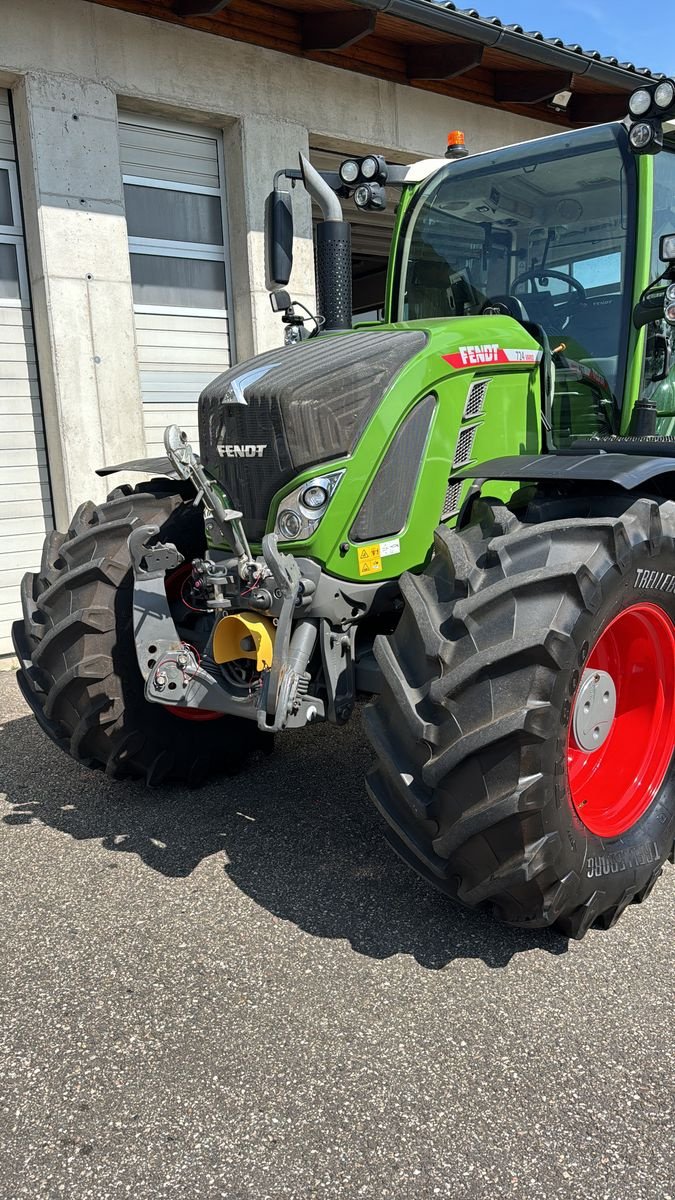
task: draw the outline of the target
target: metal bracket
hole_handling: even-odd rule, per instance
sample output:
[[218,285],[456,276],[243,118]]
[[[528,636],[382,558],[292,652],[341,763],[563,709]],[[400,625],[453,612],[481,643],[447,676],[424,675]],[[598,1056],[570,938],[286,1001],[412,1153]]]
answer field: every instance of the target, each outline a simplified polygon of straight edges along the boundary
[[139,526],[131,532],[127,540],[135,579],[152,579],[165,576],[166,571],[175,569],[184,562],[184,557],[173,544],[160,543],[152,547],[147,547],[147,542],[159,533],[159,527],[155,525]]
[[[268,729],[282,727],[291,711],[299,680],[298,674],[289,666],[289,654],[293,617],[298,599],[301,574],[298,562],[290,555],[279,552],[277,535],[272,533],[264,536],[262,543],[263,557],[282,595],[282,603],[277,625],[273,661],[265,680],[263,691],[263,704],[258,717],[259,727]],[[270,716],[274,718],[272,726],[268,720]]]
[[306,694],[299,694],[299,690],[306,677],[288,666],[281,669],[276,700],[276,711],[269,716],[266,710],[266,706],[269,695],[269,672],[264,683],[258,714],[258,725],[261,730],[273,733],[289,728],[300,728],[315,720],[319,720],[325,718],[325,706],[320,698]]
[[147,681],[159,657],[181,648],[181,641],[172,618],[165,589],[165,573],[181,564],[185,560],[174,545],[166,544],[150,547],[146,544],[160,532],[157,525],[148,525],[135,528],[127,539],[134,577],[133,606],[134,639],[139,668],[143,677]]
[[323,669],[328,697],[327,716],[330,721],[339,724],[345,723],[351,715],[355,701],[355,681],[354,656],[356,629],[354,625],[348,630],[333,626],[328,620],[322,619],[320,623],[319,635]]
[[233,697],[201,666],[194,650],[183,642],[174,623],[165,589],[165,571],[176,569],[185,559],[171,543],[148,547],[147,542],[159,532],[157,526],[148,525],[135,528],[127,539],[134,576],[133,607],[134,640],[139,668],[145,682],[145,694],[148,701],[174,707],[184,705],[194,709],[203,708],[235,715],[254,715],[257,702],[252,698]]
[[206,671],[202,668],[192,648],[181,643],[178,650],[157,648],[161,656],[157,661],[155,668],[148,676],[145,689],[146,698],[150,701],[172,707],[184,706],[192,710],[205,709],[237,716],[253,715],[257,704],[253,697],[234,698]]
[[145,681],[145,694],[148,701],[172,707],[182,706],[256,718],[261,730],[272,732],[289,727],[299,727],[324,716],[324,703],[307,692],[307,677],[304,668],[313,643],[308,639],[304,654],[291,646],[294,618],[300,594],[301,571],[297,559],[279,552],[276,535],[270,534],[263,539],[264,559],[282,597],[272,667],[265,673],[262,689],[248,696],[234,696],[202,666],[196,650],[182,641],[173,619],[165,589],[165,573],[178,567],[185,559],[171,543],[149,546],[148,542],[159,533],[158,526],[148,525],[134,529],[127,540],[134,574],[133,619],[135,645],[139,668]]

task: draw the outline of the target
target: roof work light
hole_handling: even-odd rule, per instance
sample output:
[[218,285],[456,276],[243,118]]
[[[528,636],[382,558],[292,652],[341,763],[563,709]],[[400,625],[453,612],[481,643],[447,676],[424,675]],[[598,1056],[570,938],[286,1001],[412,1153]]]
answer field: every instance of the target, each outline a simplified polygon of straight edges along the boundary
[[365,183],[358,186],[353,193],[354,202],[358,208],[380,211],[386,209],[386,196],[384,188],[379,183]]
[[633,123],[629,133],[629,140],[632,150],[637,154],[657,154],[663,147],[663,130],[659,120],[646,120]]
[[632,150],[637,154],[656,154],[663,148],[663,122],[675,116],[675,80],[668,78],[648,86],[642,86],[631,95],[628,104],[629,115],[632,121],[629,130],[629,139]]
[[388,171],[385,159],[380,155],[370,154],[362,158],[352,158],[344,160],[339,167],[339,175],[342,182],[349,187],[353,187],[363,183],[384,185],[387,181]]

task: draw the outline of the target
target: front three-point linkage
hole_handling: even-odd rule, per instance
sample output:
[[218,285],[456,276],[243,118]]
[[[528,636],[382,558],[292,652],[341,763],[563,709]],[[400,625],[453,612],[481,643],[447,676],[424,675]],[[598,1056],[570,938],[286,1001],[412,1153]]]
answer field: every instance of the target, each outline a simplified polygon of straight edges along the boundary
[[164,443],[168,458],[181,478],[192,483],[197,491],[195,503],[205,502],[205,527],[208,533],[216,533],[220,540],[231,546],[237,558],[239,575],[244,581],[250,581],[260,574],[260,565],[253,557],[242,522],[242,513],[231,507],[228,496],[222,497],[204,471],[198,458],[194,453],[185,433],[174,424],[165,430]]

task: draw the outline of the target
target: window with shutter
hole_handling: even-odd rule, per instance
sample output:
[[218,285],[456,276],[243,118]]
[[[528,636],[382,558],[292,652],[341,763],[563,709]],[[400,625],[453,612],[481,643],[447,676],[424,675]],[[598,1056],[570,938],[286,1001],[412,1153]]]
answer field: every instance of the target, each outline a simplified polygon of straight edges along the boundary
[[148,454],[161,454],[164,428],[172,422],[179,424],[196,444],[196,400],[203,386],[231,364],[228,312],[228,263],[221,139],[219,132],[128,113],[120,113],[120,144],[140,374]]

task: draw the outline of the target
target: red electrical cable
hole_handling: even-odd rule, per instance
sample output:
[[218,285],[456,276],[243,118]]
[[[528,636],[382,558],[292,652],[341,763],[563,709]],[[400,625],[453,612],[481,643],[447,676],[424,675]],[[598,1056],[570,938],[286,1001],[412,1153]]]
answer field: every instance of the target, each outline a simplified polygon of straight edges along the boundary
[[180,598],[185,607],[189,609],[190,611],[202,614],[210,611],[206,608],[198,608],[188,602],[185,598],[184,592],[186,587],[189,582],[189,578],[186,578],[181,588]]

